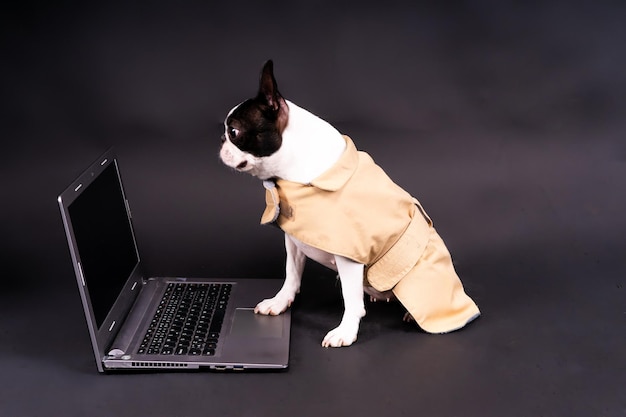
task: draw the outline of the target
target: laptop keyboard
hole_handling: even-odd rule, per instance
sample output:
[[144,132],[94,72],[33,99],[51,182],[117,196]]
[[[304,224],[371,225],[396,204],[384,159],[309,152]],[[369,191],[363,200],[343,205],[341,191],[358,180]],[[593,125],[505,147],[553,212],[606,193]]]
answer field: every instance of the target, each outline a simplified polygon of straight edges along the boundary
[[137,352],[138,354],[179,355],[186,355],[211,356],[215,354],[227,304],[232,288],[232,284],[204,284],[182,283],[169,283],[153,319]]

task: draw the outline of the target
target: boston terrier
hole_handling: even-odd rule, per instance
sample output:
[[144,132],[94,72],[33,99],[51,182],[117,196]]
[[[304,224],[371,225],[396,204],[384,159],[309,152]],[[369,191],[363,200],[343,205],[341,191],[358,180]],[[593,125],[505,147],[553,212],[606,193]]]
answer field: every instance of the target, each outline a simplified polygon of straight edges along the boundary
[[[322,347],[349,346],[356,341],[361,318],[365,316],[364,291],[374,300],[389,301],[397,297],[409,310],[404,319],[413,318],[427,331],[442,333],[460,328],[479,314],[474,304],[464,293],[455,275],[442,287],[411,283],[402,277],[422,258],[428,258],[426,262],[439,262],[439,257],[427,254],[435,233],[430,220],[417,201],[389,180],[379,167],[364,152],[357,152],[349,138],[344,136],[329,123],[284,98],[279,92],[271,59],[262,68],[258,94],[232,108],[225,119],[220,156],[224,164],[240,172],[244,172],[259,178],[265,187],[267,208],[261,223],[274,222],[285,231],[286,261],[286,278],[280,291],[272,298],[261,301],[254,310],[258,314],[277,315],[289,308],[299,290],[305,261],[309,258],[337,272],[339,276],[344,304],[344,312],[340,324],[323,338]],[[374,207],[360,218],[359,210],[348,207],[372,207],[395,198],[409,215],[395,216],[387,236],[386,223],[377,221],[378,208]],[[462,309],[462,319],[429,328],[428,315],[440,317],[449,310],[456,317]],[[354,222],[373,224],[384,233],[376,232],[371,245],[369,235],[363,238]],[[421,292],[429,299],[419,300],[423,306],[410,309],[411,300],[403,294]],[[358,171],[372,174],[363,173],[367,186],[356,185],[349,190],[342,184],[354,182]],[[430,301],[429,291],[440,292],[434,299],[444,299],[445,309]],[[414,244],[417,249],[407,257],[402,251]],[[322,194],[322,200],[313,203],[313,194]],[[406,236],[412,233],[419,238],[411,240]],[[368,198],[370,185],[375,192]],[[343,199],[357,199],[356,204]],[[412,228],[420,232],[404,232]],[[408,268],[398,268],[408,262]],[[361,198],[372,199],[358,203]],[[371,276],[368,283],[368,270]]]

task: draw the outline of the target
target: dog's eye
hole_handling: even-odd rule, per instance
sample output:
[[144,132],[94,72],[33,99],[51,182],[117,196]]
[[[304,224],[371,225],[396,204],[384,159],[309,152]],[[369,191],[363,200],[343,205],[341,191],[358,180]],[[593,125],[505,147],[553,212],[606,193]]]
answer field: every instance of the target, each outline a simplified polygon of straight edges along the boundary
[[229,127],[228,129],[228,133],[230,138],[235,138],[239,134],[239,130],[232,127]]

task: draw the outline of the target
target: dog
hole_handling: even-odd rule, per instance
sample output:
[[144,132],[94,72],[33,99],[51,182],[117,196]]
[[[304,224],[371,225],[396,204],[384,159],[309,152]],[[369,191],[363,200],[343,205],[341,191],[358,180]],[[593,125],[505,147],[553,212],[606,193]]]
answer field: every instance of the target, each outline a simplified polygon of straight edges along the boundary
[[[285,233],[286,260],[284,285],[273,298],[263,300],[254,308],[257,314],[278,315],[290,307],[299,291],[305,260],[309,258],[337,272],[341,285],[344,309],[340,324],[328,332],[321,342],[324,347],[351,346],[357,339],[361,319],[365,316],[364,291],[372,301],[398,299],[408,310],[406,318],[413,318],[423,329],[432,333],[443,333],[461,328],[480,314],[476,305],[465,293],[454,271],[449,254],[432,226],[432,222],[417,200],[392,182],[367,154],[356,150],[352,141],[326,121],[286,99],[279,93],[271,59],[262,68],[257,95],[235,106],[226,116],[219,155],[223,163],[234,170],[252,175],[264,181],[267,207],[260,221],[265,224],[276,223]],[[371,227],[374,231],[362,232]]]

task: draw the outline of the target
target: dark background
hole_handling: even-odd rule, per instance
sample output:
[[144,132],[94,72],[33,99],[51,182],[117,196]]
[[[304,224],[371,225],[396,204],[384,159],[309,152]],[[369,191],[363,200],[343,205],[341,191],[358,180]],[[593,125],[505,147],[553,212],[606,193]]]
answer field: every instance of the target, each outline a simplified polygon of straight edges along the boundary
[[[3,286],[0,293],[0,416],[257,416],[280,415],[569,416],[626,416],[626,356],[625,236],[626,184],[626,31],[624,2],[529,1],[522,4],[492,1],[341,2],[321,1],[154,3],[137,4],[44,2],[1,6],[1,33],[2,161],[0,165]],[[259,69],[267,58],[274,59],[276,76],[283,95],[334,124],[373,156],[395,181],[422,201],[451,250],[466,289],[483,310],[483,317],[466,329],[446,336],[430,336],[400,323],[400,307],[371,305],[356,345],[343,350],[319,348],[324,333],[338,323],[341,313],[340,294],[332,273],[310,263],[294,314],[290,370],[284,373],[227,375],[208,373],[97,375],[55,197],[110,145],[117,149],[143,260],[149,273],[186,276],[283,277],[282,235],[274,228],[258,226],[264,195],[259,181],[228,170],[218,159],[220,124],[230,108],[256,92]]]

